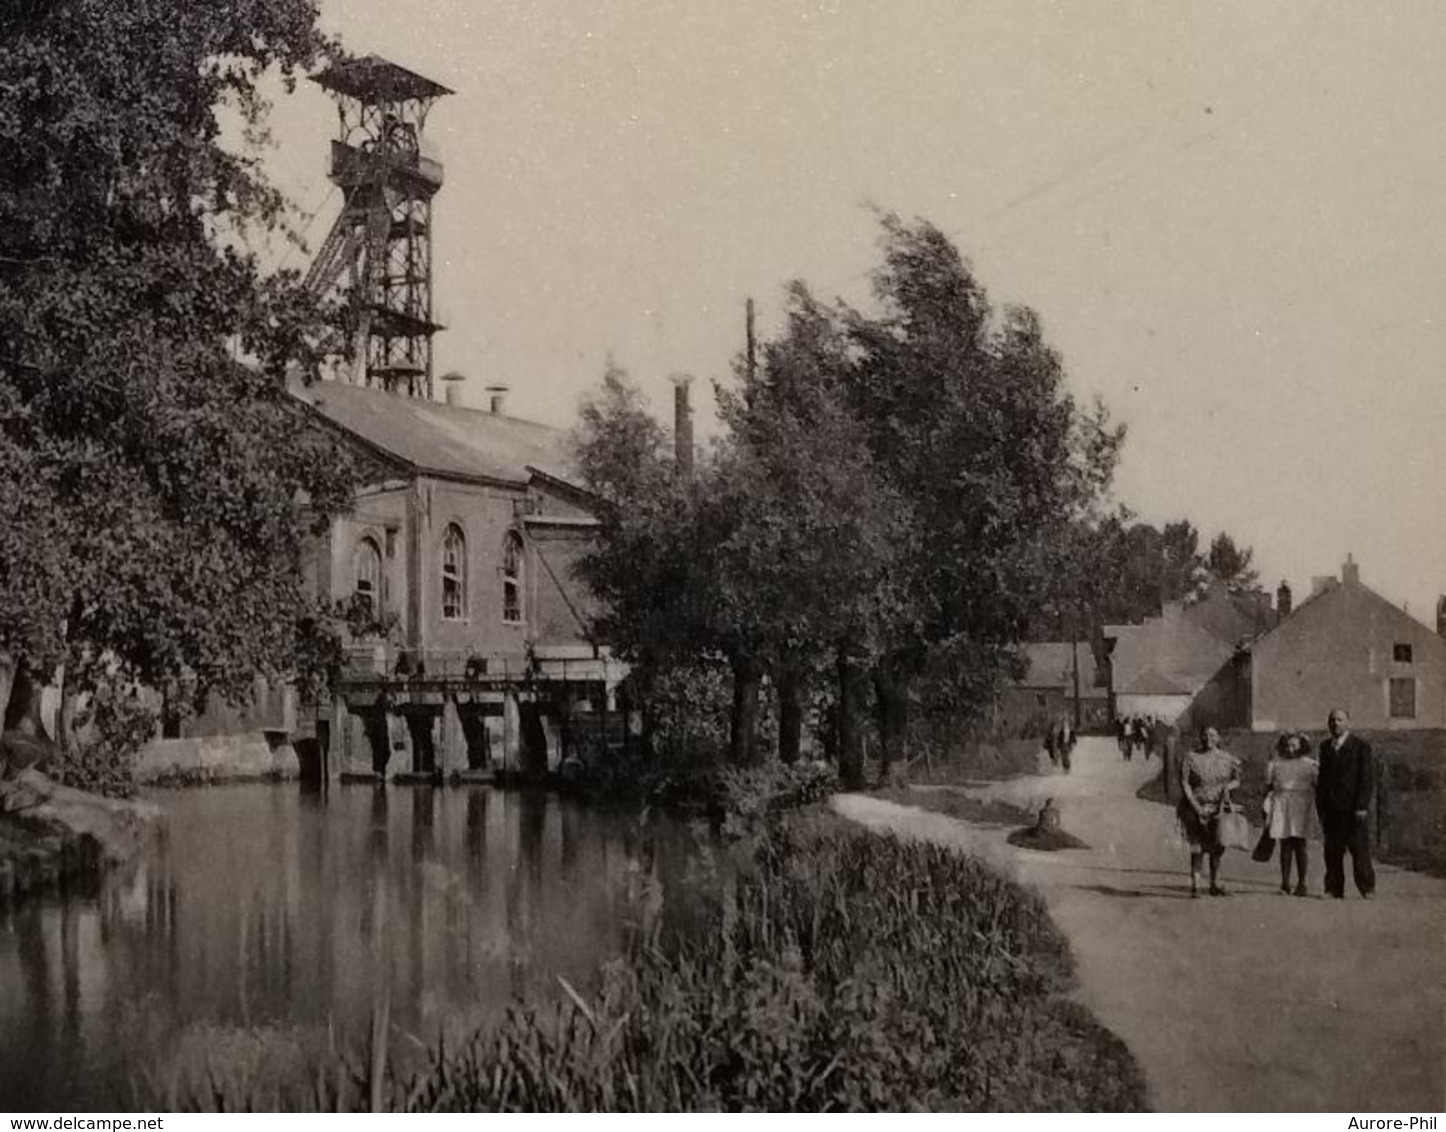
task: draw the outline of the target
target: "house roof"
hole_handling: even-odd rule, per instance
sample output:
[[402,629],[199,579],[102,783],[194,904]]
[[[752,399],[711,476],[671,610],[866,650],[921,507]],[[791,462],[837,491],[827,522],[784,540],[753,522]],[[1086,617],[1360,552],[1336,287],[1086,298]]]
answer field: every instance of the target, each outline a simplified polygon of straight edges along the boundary
[[1117,690],[1117,694],[1140,696],[1145,695],[1193,695],[1193,690],[1172,679],[1153,666],[1147,668],[1130,681],[1128,685]]
[[[1074,653],[1070,642],[1039,642],[1021,645],[1028,668],[1024,677],[1015,683],[1019,687],[1043,687],[1073,689],[1073,675]],[[1103,693],[1096,688],[1097,674],[1094,654],[1087,642],[1079,642],[1078,649],[1079,679],[1081,694],[1086,697]]]
[[1165,616],[1134,626],[1111,628],[1115,641],[1111,656],[1111,671],[1113,687],[1117,694],[1128,689],[1151,668],[1162,676],[1177,690],[1171,694],[1192,693],[1205,685],[1234,654],[1234,646],[1195,624],[1176,607],[1168,607]]
[[1273,627],[1277,619],[1268,599],[1262,594],[1253,597],[1243,594],[1231,594],[1224,585],[1215,584],[1202,600],[1184,607],[1181,616],[1196,626],[1228,644],[1234,645],[1250,640]]
[[1429,648],[1446,651],[1446,641],[1426,624],[1362,582],[1355,581],[1345,585],[1337,581],[1314,592],[1271,630],[1257,637],[1248,647],[1253,650],[1257,646],[1276,643],[1278,633],[1286,626],[1298,627],[1303,622],[1336,617],[1350,603],[1364,600],[1381,616],[1396,624],[1402,632],[1409,634]]
[[548,425],[337,381],[325,381],[292,391],[294,396],[334,425],[385,456],[416,471],[447,478],[526,484],[534,470],[567,482],[571,469],[567,432]]

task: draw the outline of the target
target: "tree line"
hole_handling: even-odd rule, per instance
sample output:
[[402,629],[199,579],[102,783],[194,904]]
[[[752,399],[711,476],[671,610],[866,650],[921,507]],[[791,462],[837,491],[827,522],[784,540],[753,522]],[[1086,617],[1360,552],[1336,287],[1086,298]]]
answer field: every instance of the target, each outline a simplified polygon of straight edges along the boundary
[[873,310],[822,302],[801,281],[790,285],[785,324],[756,360],[738,359],[730,385],[716,387],[723,433],[692,468],[675,460],[667,433],[623,370],[611,365],[598,392],[584,404],[575,444],[582,480],[598,501],[601,534],[578,572],[604,603],[595,631],[632,664],[643,702],[667,673],[711,660],[727,664],[732,684],[729,754],[741,766],[759,760],[760,691],[767,680],[777,700],[777,751],[785,763],[797,759],[807,707],[824,703],[843,781],[856,787],[865,778],[864,718],[871,706],[882,775],[908,751],[912,713],[919,707],[965,719],[991,704],[1003,680],[1020,675],[1020,641],[1097,636],[1100,625],[1154,617],[1165,602],[1196,599],[1216,577],[1236,591],[1257,589],[1251,551],[1222,531],[1206,549],[1188,519],[1155,526],[1109,504],[1109,488],[1125,435],[1099,401],[1083,406],[1068,392],[1061,360],[1028,307],[995,308],[965,257],[934,225],[882,216],[882,263],[873,274]]
[[643,689],[669,668],[711,657],[725,659],[733,678],[730,754],[740,765],[756,761],[760,687],[766,677],[778,697],[778,751],[784,761],[796,759],[809,691],[826,687],[841,777],[853,786],[864,780],[863,714],[873,703],[883,772],[905,753],[911,710],[918,701],[966,708],[984,702],[1016,663],[1014,647],[1061,588],[1062,547],[1105,521],[1102,508],[1124,434],[1099,402],[1082,407],[1067,390],[1061,360],[1044,338],[1038,317],[1026,307],[996,308],[959,250],[933,224],[884,216],[872,311],[821,301],[801,282],[791,286],[785,327],[718,395],[724,433],[688,475],[673,464],[666,430],[649,415],[637,390],[614,368],[583,412],[576,442],[582,479],[599,501],[600,537],[579,572],[605,604],[598,632],[632,663]]

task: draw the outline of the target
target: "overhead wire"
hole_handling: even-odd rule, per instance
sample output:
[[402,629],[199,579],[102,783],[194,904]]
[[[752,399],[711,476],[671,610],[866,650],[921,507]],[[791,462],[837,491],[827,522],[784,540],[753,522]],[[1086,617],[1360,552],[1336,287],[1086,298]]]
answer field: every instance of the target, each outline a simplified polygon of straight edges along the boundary
[[[1063,201],[1059,206],[1027,219],[1022,224],[971,243],[974,252],[998,247],[1003,240],[1031,230],[1062,215],[1141,172],[1140,168],[1131,168],[1129,158],[1173,128],[1198,120],[1201,100],[1192,96],[1175,98],[1169,108],[1151,116],[1121,138],[1105,141],[981,216],[942,232],[952,240],[1012,216],[1038,201],[1045,202],[1057,197],[1081,177],[1088,177],[1102,169],[1126,167]],[[1283,57],[1294,47],[1294,56],[1302,55],[1318,38],[1324,13],[1332,0],[1321,0],[1308,14],[1244,72],[1230,79],[1211,96],[1210,106],[1228,104],[1234,95],[1272,77]],[[1177,143],[1166,146],[1157,158],[1162,161],[1219,137],[1220,122],[1215,122],[1207,129],[1193,129]],[[838,293],[846,286],[871,277],[875,269],[871,268],[839,278],[835,283],[814,289],[816,294]],[[1257,109],[1273,89],[1269,83],[1244,105],[1230,114],[1235,122]]]

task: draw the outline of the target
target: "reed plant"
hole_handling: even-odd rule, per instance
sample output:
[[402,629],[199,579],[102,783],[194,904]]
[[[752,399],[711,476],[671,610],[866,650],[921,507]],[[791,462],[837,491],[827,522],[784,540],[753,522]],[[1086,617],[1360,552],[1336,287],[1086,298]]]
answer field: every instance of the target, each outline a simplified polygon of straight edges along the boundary
[[[421,1070],[406,1078],[358,1059],[348,1070],[323,1067],[313,1078],[318,1084],[293,1098],[297,1107],[343,1108],[381,1096],[383,1107],[409,1111],[988,1110],[1134,1110],[1144,1105],[1143,1079],[1125,1047],[1067,996],[1073,983],[1067,945],[1037,897],[970,859],[944,849],[871,834],[824,813],[794,814],[764,820],[736,873],[720,888],[707,930],[638,940],[628,953],[607,963],[587,994],[562,982],[555,1002],[518,1004],[456,1048],[436,1047]],[[246,1096],[217,1097],[214,1090],[197,1097],[198,1106],[246,1107]]]

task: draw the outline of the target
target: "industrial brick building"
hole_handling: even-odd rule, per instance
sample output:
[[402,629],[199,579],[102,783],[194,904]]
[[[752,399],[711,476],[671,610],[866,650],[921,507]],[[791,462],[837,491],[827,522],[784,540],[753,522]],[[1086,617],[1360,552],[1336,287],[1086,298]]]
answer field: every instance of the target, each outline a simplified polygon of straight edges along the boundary
[[499,394],[488,412],[341,382],[323,382],[296,393],[319,422],[356,447],[373,469],[349,514],[336,518],[305,567],[316,595],[329,602],[358,596],[397,625],[388,638],[357,642],[333,703],[316,707],[316,738],[332,774],[427,775],[504,768],[539,772],[554,768],[587,720],[604,727],[625,669],[589,639],[590,595],[571,575],[595,528],[585,493],[568,481],[565,432],[504,415]]

